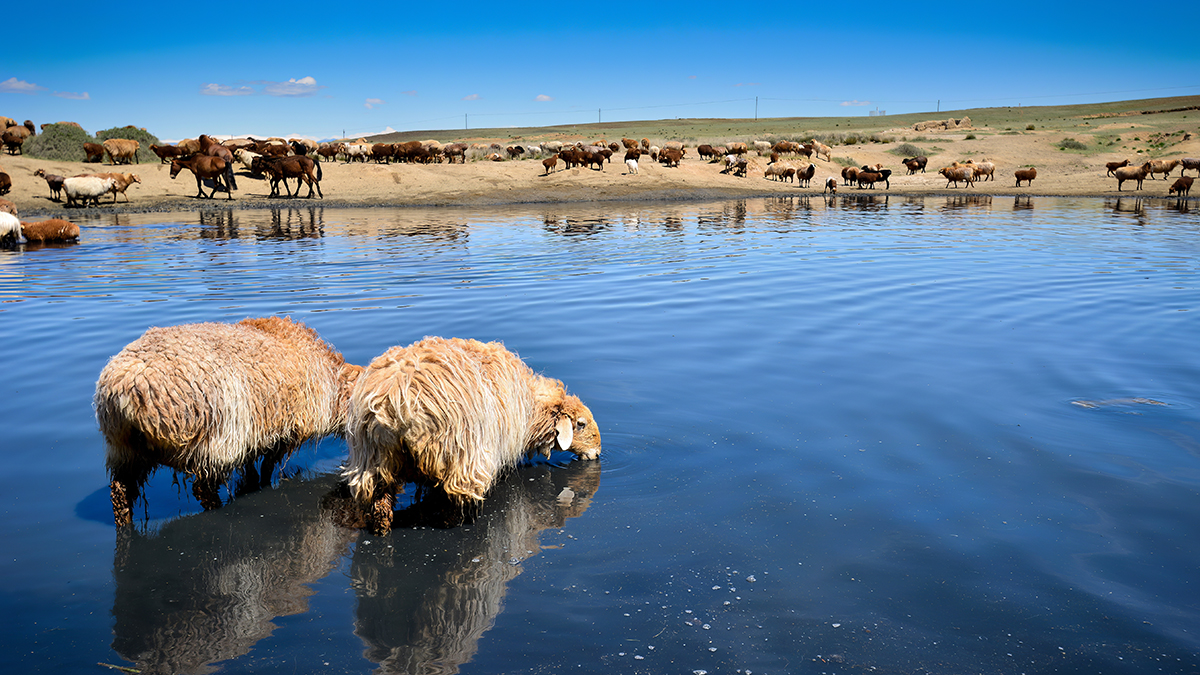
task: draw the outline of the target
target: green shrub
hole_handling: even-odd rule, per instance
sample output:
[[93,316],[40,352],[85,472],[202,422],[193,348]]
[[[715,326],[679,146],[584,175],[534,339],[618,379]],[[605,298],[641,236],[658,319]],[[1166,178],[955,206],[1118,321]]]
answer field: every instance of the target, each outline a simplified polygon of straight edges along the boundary
[[1089,146],[1072,138],[1065,138],[1058,143],[1059,150],[1086,150]]
[[903,143],[889,151],[898,156],[907,158],[911,157],[924,156],[925,152],[917,146],[910,143]]
[[1031,130],[1029,131],[1035,130],[1035,125],[1031,124],[1029,124],[1028,126],[1027,124],[1026,130]]
[[138,141],[139,147],[136,160],[140,163],[156,163],[161,160],[148,148],[152,144],[161,144],[157,137],[143,129],[131,126],[126,126],[103,130],[96,133],[97,142],[101,143],[105,140],[116,138],[134,140]]
[[26,140],[22,149],[23,153],[35,158],[60,161],[82,162],[85,158],[83,147],[84,142],[98,142],[80,128],[72,125],[64,124],[51,124],[46,127],[43,132]]
[[843,145],[854,145],[859,142],[859,138],[855,135],[847,135],[843,140]]
[[964,138],[964,140],[976,140],[977,138],[975,134],[971,133],[968,133]]

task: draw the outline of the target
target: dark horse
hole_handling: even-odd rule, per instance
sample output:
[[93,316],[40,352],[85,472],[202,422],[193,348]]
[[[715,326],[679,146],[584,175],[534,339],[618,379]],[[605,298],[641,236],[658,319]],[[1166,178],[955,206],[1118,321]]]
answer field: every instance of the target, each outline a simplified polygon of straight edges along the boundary
[[322,177],[322,170],[320,164],[315,162],[309,157],[300,155],[278,158],[257,157],[253,159],[251,167],[252,172],[261,174],[265,173],[271,181],[271,196],[279,196],[278,183],[282,181],[289,197],[293,195],[287,183],[287,178],[297,178],[296,196],[298,196],[301,180],[308,184],[309,188],[308,199],[313,196],[314,185],[318,196],[324,199],[319,184]]
[[[197,198],[213,198],[218,190],[226,192],[228,199],[232,199],[232,190],[237,188],[232,165],[217,157],[201,155],[197,155],[187,159],[173,159],[171,165],[170,176],[173,180],[184,167],[191,170],[196,178],[198,193]],[[211,194],[205,195],[203,191],[203,179],[212,179],[214,183]],[[221,183],[221,177],[225,178],[226,184]]]

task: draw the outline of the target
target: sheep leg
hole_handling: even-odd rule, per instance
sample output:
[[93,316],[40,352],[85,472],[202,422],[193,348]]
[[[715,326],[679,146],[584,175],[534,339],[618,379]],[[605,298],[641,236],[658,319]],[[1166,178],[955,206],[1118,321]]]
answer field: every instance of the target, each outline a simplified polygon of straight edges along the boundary
[[371,503],[368,518],[373,534],[380,536],[385,535],[390,532],[394,516],[395,500],[395,488],[388,488]]
[[193,493],[202,506],[206,511],[218,508],[222,505],[219,493],[219,484],[215,479],[209,478],[196,478],[193,483]]
[[132,505],[136,501],[139,492],[137,483],[130,481],[114,478],[110,483],[110,495],[116,527],[129,526],[132,522]]

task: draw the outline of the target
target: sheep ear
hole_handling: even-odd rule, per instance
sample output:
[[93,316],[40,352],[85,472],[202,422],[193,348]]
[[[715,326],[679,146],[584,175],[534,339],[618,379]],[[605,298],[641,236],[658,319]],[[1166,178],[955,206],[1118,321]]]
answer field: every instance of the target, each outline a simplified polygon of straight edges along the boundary
[[569,450],[573,441],[573,422],[569,416],[562,415],[555,424],[557,445],[560,450]]

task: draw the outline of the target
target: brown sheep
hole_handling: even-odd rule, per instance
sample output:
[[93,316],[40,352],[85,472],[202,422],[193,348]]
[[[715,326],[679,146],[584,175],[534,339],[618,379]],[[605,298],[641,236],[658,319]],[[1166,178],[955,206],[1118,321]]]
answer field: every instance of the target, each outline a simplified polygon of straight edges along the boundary
[[837,189],[838,182],[835,177],[828,177],[825,183],[825,187],[823,193],[829,192],[830,193],[836,193]]
[[1148,162],[1142,166],[1138,167],[1122,167],[1114,170],[1114,175],[1118,182],[1118,191],[1120,191],[1124,182],[1128,180],[1136,181],[1138,191],[1142,189],[1143,180],[1149,175],[1150,167]]
[[908,168],[908,175],[912,175],[916,173],[918,169],[924,174],[928,162],[928,158],[924,156],[918,156],[918,157],[902,159],[902,163]]
[[6,173],[0,170],[0,195],[4,195],[11,191],[12,185],[11,177]]
[[796,175],[799,183],[804,187],[809,187],[811,180],[815,175],[816,166],[812,163],[808,163],[806,167],[798,171]]
[[28,242],[58,242],[77,241],[80,236],[80,228],[76,224],[60,219],[49,219],[44,221],[32,222],[22,222],[22,228],[24,235]]
[[1187,196],[1194,181],[1194,177],[1180,176],[1169,189],[1169,195],[1178,193],[1181,196]]
[[98,422],[107,444],[107,463],[115,522],[120,526],[132,523],[132,507],[145,480],[159,465],[168,467],[193,479],[193,492],[206,510],[220,506],[219,486],[238,470],[252,477],[256,460],[262,458],[262,481],[268,484],[275,465],[306,440],[338,432],[344,424],[349,394],[362,368],[349,364],[313,330],[287,317],[248,318],[236,324],[204,323],[150,329],[107,362],[97,382],[94,403]]
[[1147,169],[1147,176],[1153,181],[1155,173],[1160,173],[1164,174],[1164,180],[1167,180],[1171,172],[1180,164],[1180,160],[1151,160],[1142,166]]
[[1128,158],[1120,162],[1110,162],[1106,163],[1107,176],[1112,176],[1115,169],[1127,166],[1129,165],[1130,161]]
[[45,169],[39,168],[34,173],[34,177],[42,177],[47,183],[51,194],[51,198],[55,201],[61,201],[61,193],[65,177],[60,175],[46,173]]
[[128,139],[107,139],[101,143],[109,160],[110,164],[127,164],[131,162],[138,162],[137,152],[139,147],[139,141]]
[[102,161],[105,152],[103,146],[99,144],[89,142],[83,143],[83,149],[85,153],[84,163],[98,163]]
[[845,185],[850,185],[856,181],[857,177],[858,169],[854,167],[844,167],[841,172],[842,177]]
[[350,451],[344,475],[356,500],[368,507],[372,529],[378,534],[390,531],[396,491],[405,482],[416,481],[436,485],[452,500],[463,504],[481,502],[501,474],[529,455],[549,456],[553,450],[568,450],[585,459],[595,459],[601,453],[601,438],[591,411],[576,397],[568,394],[562,382],[538,375],[500,343],[431,337],[408,346],[392,348],[373,361],[359,379],[350,398],[346,430]]
[[748,152],[748,147],[746,143],[742,142],[732,142],[726,145],[728,154],[737,155],[742,155]]
[[957,188],[959,182],[964,182],[968,188],[974,185],[974,167],[963,165],[954,165],[956,166],[945,167],[939,170],[940,174],[947,178],[947,183],[946,187],[949,188],[952,181]]
[[152,143],[149,148],[154,154],[160,158],[160,163],[164,164],[169,163],[171,159],[181,156],[181,151],[178,147],[170,145],[160,146]]
[[1022,181],[1028,182],[1028,186],[1031,186],[1032,181],[1037,175],[1037,170],[1033,167],[1025,169],[1019,169],[1013,172],[1016,179],[1016,183],[1015,187],[1020,187]]
[[10,155],[23,154],[22,148],[27,135],[17,130],[24,130],[23,127],[17,126],[15,127],[10,127],[2,132],[0,132],[0,140]]
[[[0,198],[0,213],[7,213],[14,216],[18,216],[18,210],[15,204],[9,200]],[[2,174],[6,176],[8,174]]]
[[712,160],[719,159],[720,155],[718,154],[717,149],[709,144],[702,144],[697,147],[697,153],[700,158]]
[[639,148],[638,140],[630,138],[622,138],[621,142],[625,149],[630,150]]
[[658,161],[666,166],[673,166],[678,167],[683,157],[684,151],[677,148],[663,148],[659,153]]
[[545,169],[545,173],[542,175],[548,175],[556,170],[556,167],[560,156],[556,154],[543,160],[542,163]]
[[1200,158],[1182,158],[1180,161],[1182,166],[1181,171],[1181,176],[1185,170],[1196,170],[1200,176]]

